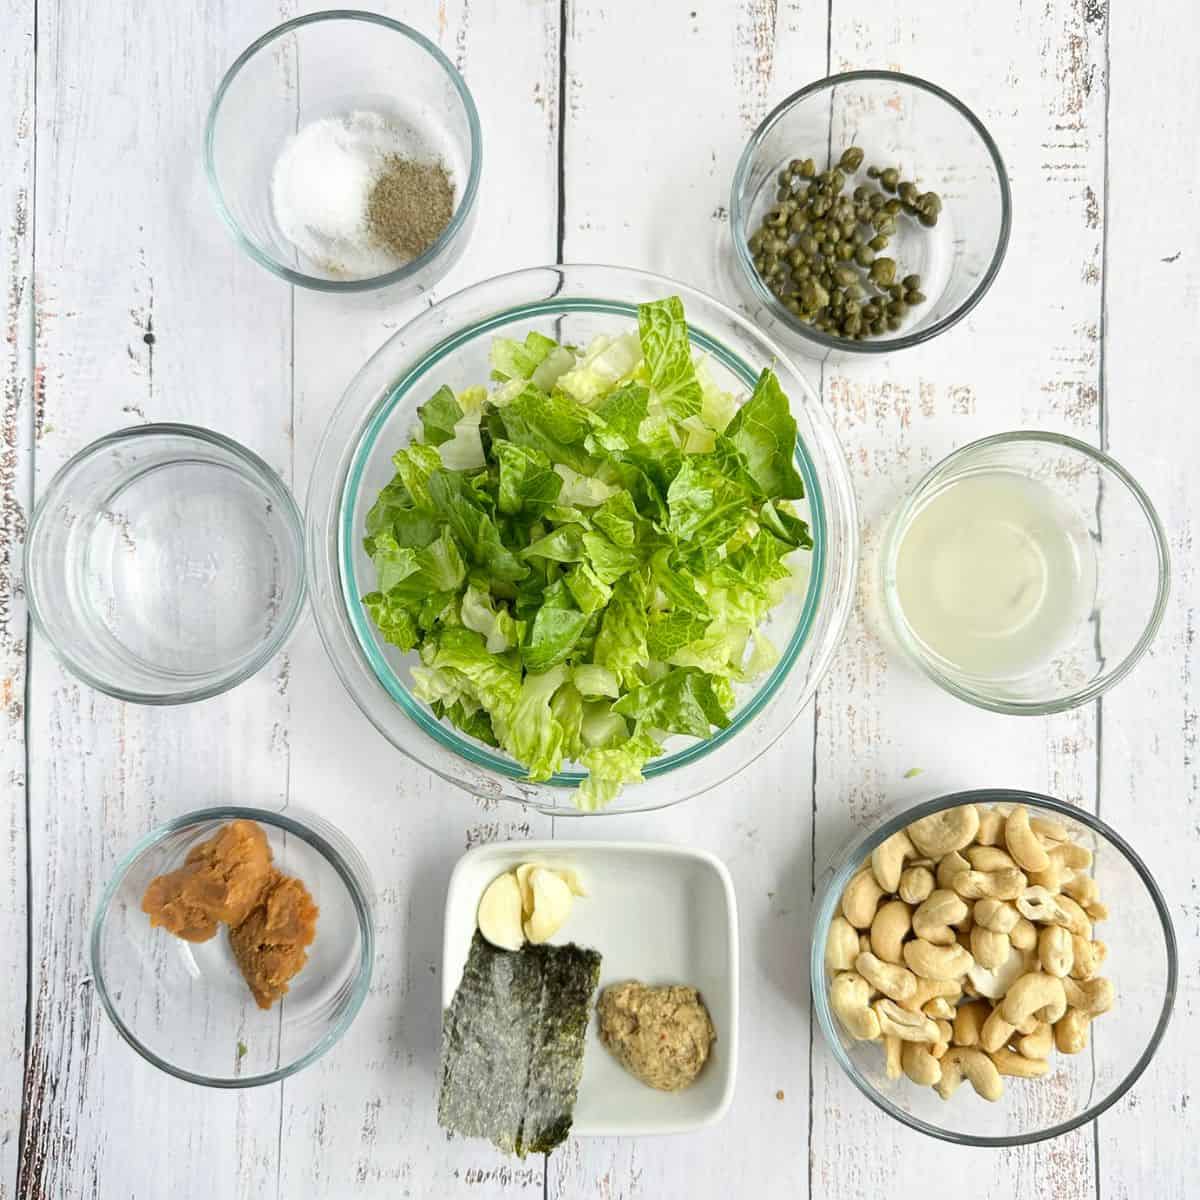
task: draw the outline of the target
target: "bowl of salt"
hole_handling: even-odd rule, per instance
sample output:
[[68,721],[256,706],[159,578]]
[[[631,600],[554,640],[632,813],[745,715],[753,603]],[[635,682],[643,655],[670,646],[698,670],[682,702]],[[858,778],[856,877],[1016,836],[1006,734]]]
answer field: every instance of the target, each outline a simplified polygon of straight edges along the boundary
[[456,262],[470,235],[481,165],[481,135],[477,110],[464,80],[441,51],[415,29],[377,14],[345,11],[306,15],[284,23],[260,37],[239,56],[223,77],[209,111],[204,148],[206,173],[217,209],[238,243],[256,261],[292,284],[323,291],[351,292],[395,286],[411,292],[428,288]]

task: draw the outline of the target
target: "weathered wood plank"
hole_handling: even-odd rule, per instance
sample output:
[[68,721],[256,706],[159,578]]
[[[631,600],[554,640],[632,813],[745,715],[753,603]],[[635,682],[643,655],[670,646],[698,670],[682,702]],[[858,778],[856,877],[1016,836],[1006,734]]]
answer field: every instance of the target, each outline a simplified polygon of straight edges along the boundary
[[7,981],[0,991],[0,1176],[0,1200],[16,1194],[26,1009],[26,684],[27,619],[22,580],[21,558],[32,496],[33,372],[33,242],[32,214],[34,174],[34,6],[29,0],[6,0],[0,7],[0,118],[0,240],[4,295],[4,340],[0,353],[0,718],[0,977]]
[[[886,517],[922,473],[955,446],[1005,428],[1044,427],[1093,438],[1097,433],[1097,345],[1101,240],[1096,203],[1103,179],[1104,26],[1093,7],[1058,1],[1034,8],[926,8],[835,0],[830,43],[833,70],[886,65],[935,81],[961,97],[993,133],[1006,160],[1013,186],[1015,231],[1004,268],[990,294],[970,318],[934,343],[876,364],[827,369],[825,393],[856,475],[864,529],[859,608],[822,693],[817,742],[817,869],[858,830],[894,807],[955,788],[1021,783],[1078,802],[1094,804],[1095,736],[1091,709],[1047,720],[994,717],[941,694],[900,660],[880,635],[873,563]],[[1091,1196],[1097,1184],[1089,1130],[1045,1146],[1003,1154],[1004,1169],[979,1176],[976,1154],[939,1145],[936,1176],[927,1170],[931,1146],[864,1102],[817,1038],[813,1060],[814,1111],[811,1148],[814,1188],[832,1195],[905,1194],[956,1195],[966,1186],[987,1195]],[[904,782],[911,767],[924,768],[920,778]]]
[[[469,846],[483,840],[550,836],[550,821],[511,807],[486,809],[402,756],[370,727],[341,688],[310,625],[292,646],[292,803],[321,810],[342,827],[365,854],[375,878],[378,949],[371,996],[345,1039],[327,1058],[283,1084],[279,1195],[541,1196],[543,1162],[509,1160],[481,1141],[450,1140],[436,1125],[443,900],[453,862]],[[386,294],[349,302],[298,291],[295,295],[297,475],[305,480],[324,426],[350,378],[381,343],[427,304],[481,278],[554,259],[557,234],[558,2],[491,6],[450,0],[437,6],[395,2],[376,7],[431,36],[464,73],[483,119],[484,159],[477,230],[462,259],[431,295],[405,300]]]
[[[570,7],[567,76],[565,259],[571,261],[634,263],[734,301],[725,280],[730,182],[745,140],[771,104],[824,69],[825,13],[810,5],[758,3],[702,6],[682,0],[642,8],[634,39],[608,4],[578,0]],[[714,792],[663,813],[593,822],[556,821],[556,836],[678,841],[711,849],[728,863],[737,891],[742,952],[738,1089],[730,1113],[717,1129],[668,1139],[575,1139],[550,1161],[549,1194],[559,1197],[798,1195],[807,1186],[807,1162],[803,1147],[808,1119],[808,992],[805,948],[810,920],[812,713],[804,713],[779,743],[740,777]],[[637,110],[631,109],[631,79],[637,79]]]
[[[1174,1018],[1157,1056],[1133,1091],[1098,1122],[1097,1140],[1103,1200],[1132,1200],[1144,1196],[1182,1197],[1194,1193],[1200,1173],[1200,1148],[1195,1137],[1199,1057],[1193,1030],[1200,1010],[1200,716],[1198,623],[1200,482],[1177,448],[1200,445],[1200,419],[1190,398],[1200,366],[1200,240],[1179,199],[1200,197],[1200,167],[1193,150],[1200,107],[1200,83],[1178,47],[1178,32],[1196,15],[1189,5],[1174,3],[1149,14],[1114,5],[1110,32],[1109,167],[1103,398],[1108,448],[1146,486],[1168,531],[1174,571],[1171,601],[1162,629],[1146,660],[1104,700],[1099,784],[1101,815],[1129,838],[1167,894],[1179,944],[1180,978]],[[1154,162],[1154,187],[1146,188],[1139,163]]]
[[[37,483],[41,489],[65,459],[101,433],[145,420],[197,420],[245,442],[290,477],[289,297],[232,243],[213,211],[199,162],[205,111],[220,74],[236,53],[279,16],[273,3],[122,6],[39,5],[37,256]],[[157,711],[115,703],[79,685],[59,668],[42,640],[33,651],[31,725],[36,748],[31,765],[32,943],[37,946],[21,1163],[23,1195],[155,1195],[167,1179],[220,1178],[227,1194],[258,1194],[274,1186],[278,1091],[219,1096],[172,1080],[137,1059],[101,1014],[87,966],[86,941],[94,903],[120,853],[155,823],[202,804],[234,799],[278,806],[285,798],[288,766],[286,660],[242,688],[203,705]]]

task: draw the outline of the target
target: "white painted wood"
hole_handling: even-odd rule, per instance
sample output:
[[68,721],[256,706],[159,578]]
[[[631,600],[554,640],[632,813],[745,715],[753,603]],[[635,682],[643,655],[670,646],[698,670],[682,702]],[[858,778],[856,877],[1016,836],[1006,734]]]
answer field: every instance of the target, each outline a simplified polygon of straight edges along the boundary
[[[810,79],[833,67],[892,65],[939,81],[973,105],[1000,142],[1012,175],[1016,220],[1007,264],[986,303],[956,332],[881,365],[827,369],[822,386],[856,474],[869,559],[882,519],[922,470],[957,444],[1002,428],[1037,425],[1100,439],[1147,481],[1159,480],[1178,571],[1171,611],[1153,655],[1096,710],[1040,721],[988,717],[938,694],[887,651],[865,597],[816,707],[734,785],[666,813],[578,823],[480,807],[395,753],[360,717],[327,663],[309,619],[272,670],[226,697],[184,710],[150,711],[119,705],[82,689],[35,644],[29,712],[31,821],[25,826],[22,729],[10,719],[0,740],[0,973],[21,983],[0,997],[0,1196],[200,1194],[305,1196],[804,1196],[1185,1197],[1200,1170],[1192,1117],[1200,938],[1196,748],[1194,391],[1200,246],[1186,202],[1200,191],[1192,146],[1200,104],[1187,47],[1198,17],[1182,0],[1155,14],[1089,3],[991,8],[836,0],[829,9],[792,0],[676,0],[629,10],[612,0],[568,0],[563,81],[556,0],[395,0],[377,7],[424,30],[463,68],[484,118],[485,172],[475,239],[434,298],[480,278],[557,255],[560,93],[564,101],[564,258],[645,265],[728,298],[727,186],[744,139],[772,103]],[[94,436],[135,420],[182,419],[214,425],[265,455],[302,494],[320,433],[344,386],[366,356],[426,302],[383,295],[348,301],[286,289],[239,253],[213,215],[198,164],[203,111],[220,72],[253,37],[295,10],[295,4],[40,5],[35,123],[31,0],[0,0],[0,221],[8,298],[5,391],[0,629],[5,712],[21,699],[25,632],[11,554],[27,492]],[[1142,849],[1174,901],[1183,967],[1177,1017],[1162,1053],[1130,1097],[1093,1128],[1046,1146],[996,1156],[940,1146],[888,1124],[840,1076],[811,1025],[806,972],[813,866],[889,807],[954,787],[1008,782],[1095,805]],[[743,955],[741,1069],[732,1113],[713,1132],[672,1139],[574,1140],[544,1164],[505,1160],[486,1145],[448,1140],[434,1124],[442,891],[456,855],[476,840],[549,834],[685,841],[717,851],[729,864],[738,892]],[[316,808],[332,817],[367,855],[377,890],[378,953],[373,991],[353,1028],[330,1056],[282,1085],[231,1096],[170,1082],[136,1059],[98,1012],[83,953],[91,907],[118,854],[158,820],[227,797]],[[22,1187],[16,1185],[25,1034],[25,837],[32,856],[33,985]],[[22,192],[36,223],[16,219]]]
[[23,595],[21,558],[32,496],[30,447],[33,434],[33,231],[31,218],[34,171],[33,100],[34,46],[34,8],[30,0],[6,0],[0,7],[0,176],[0,277],[3,281],[3,342],[0,346],[0,840],[0,980],[0,1082],[0,1200],[16,1195],[24,1056],[25,1002],[27,966],[25,756],[27,614]]

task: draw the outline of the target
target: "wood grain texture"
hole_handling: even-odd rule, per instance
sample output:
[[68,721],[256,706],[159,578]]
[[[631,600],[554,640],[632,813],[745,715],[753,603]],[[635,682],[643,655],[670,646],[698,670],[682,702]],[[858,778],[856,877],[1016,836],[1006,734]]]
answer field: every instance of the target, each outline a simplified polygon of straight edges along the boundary
[[[339,684],[310,624],[292,646],[292,800],[331,815],[365,854],[376,882],[377,957],[371,995],[337,1051],[282,1086],[279,1196],[542,1196],[543,1162],[508,1160],[485,1142],[452,1140],[436,1125],[443,897],[450,870],[461,852],[480,841],[550,835],[550,820],[512,808],[486,808],[405,758],[367,724]],[[428,304],[477,280],[556,257],[559,5],[555,2],[500,5],[448,0],[436,6],[413,2],[374,6],[432,37],[464,73],[482,117],[485,167],[478,202],[481,219],[461,262],[429,295],[405,299],[384,291],[350,302],[302,291],[295,298],[297,472],[305,480],[326,422],[351,377],[381,343]]]
[[[1006,428],[1039,427],[1096,438],[1101,231],[1094,205],[1103,188],[1104,25],[1086,17],[1084,6],[1064,0],[1020,8],[923,6],[833,0],[830,38],[832,71],[883,65],[938,82],[972,107],[1002,148],[1012,185],[1015,227],[1004,268],[988,296],[967,319],[932,343],[874,364],[826,369],[825,394],[856,476],[863,541],[859,602],[846,639],[821,693],[817,737],[816,860],[819,868],[859,830],[902,805],[955,789],[989,784],[1031,787],[1079,803],[1094,804],[1096,742],[1092,709],[1046,719],[1001,717],[973,709],[943,693],[901,661],[884,630],[876,599],[875,561],[885,520],[906,492],[929,467],[958,445]],[[1003,1169],[979,1174],[977,1151],[938,1145],[936,1174],[929,1173],[929,1143],[863,1102],[817,1036],[813,1062],[812,1194],[954,1196],[968,1186],[975,1194],[1092,1197],[1098,1184],[1090,1130],[1082,1130],[1045,1146],[1002,1153]],[[903,778],[913,766],[924,771],[917,779]]]
[[32,218],[35,146],[34,131],[34,8],[30,0],[6,0],[0,7],[0,182],[0,275],[3,281],[3,342],[0,346],[0,642],[0,979],[6,981],[0,991],[0,1200],[16,1195],[25,1035],[27,957],[25,784],[26,780],[25,700],[28,622],[23,589],[21,560],[32,497],[33,371],[33,237]]
[[[104,432],[149,420],[197,420],[241,440],[290,477],[289,296],[233,246],[213,212],[200,165],[200,145],[208,99],[231,55],[279,16],[268,2],[228,7],[216,2],[184,6],[39,4],[37,247],[37,484],[41,490],[65,459]],[[20,1195],[27,1196],[155,1195],[165,1178],[221,1178],[230,1194],[257,1194],[274,1185],[279,1094],[215,1095],[169,1078],[136,1058],[101,1014],[86,957],[88,929],[99,890],[128,846],[157,823],[192,808],[229,799],[278,807],[287,798],[287,668],[283,661],[225,697],[185,708],[149,709],[116,703],[74,682],[39,641],[33,656],[31,696],[31,937],[39,952],[34,966]]]
[[[1155,1059],[1131,1093],[1097,1123],[1104,1200],[1131,1200],[1152,1194],[1175,1198],[1194,1194],[1200,1174],[1200,1147],[1195,1136],[1200,1054],[1193,1031],[1200,1013],[1200,742],[1200,525],[1200,481],[1192,467],[1179,464],[1176,447],[1200,445],[1200,415],[1188,400],[1200,369],[1200,250],[1194,224],[1178,206],[1178,197],[1200,197],[1200,164],[1193,150],[1200,103],[1200,82],[1173,48],[1180,22],[1193,16],[1190,8],[1176,3],[1156,10],[1153,18],[1114,6],[1110,33],[1109,174],[1107,225],[1104,403],[1107,447],[1147,488],[1167,529],[1174,570],[1172,594],[1161,632],[1144,662],[1103,700],[1100,814],[1130,838],[1165,891],[1179,943],[1180,975],[1173,1022]],[[1146,159],[1148,132],[1152,130],[1155,188],[1139,187],[1135,164]]]

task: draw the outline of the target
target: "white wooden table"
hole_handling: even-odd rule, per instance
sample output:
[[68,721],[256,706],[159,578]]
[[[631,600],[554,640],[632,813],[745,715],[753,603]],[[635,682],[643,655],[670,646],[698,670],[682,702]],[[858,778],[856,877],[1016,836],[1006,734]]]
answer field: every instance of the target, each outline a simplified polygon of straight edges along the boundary
[[[743,948],[742,1062],[733,1111],[709,1133],[664,1140],[572,1140],[547,1162],[504,1160],[486,1144],[447,1140],[434,1123],[441,893],[454,858],[479,840],[553,834],[553,822],[512,808],[484,809],[399,756],[360,717],[325,660],[309,618],[273,667],[231,694],[193,707],[154,710],[117,704],[74,681],[30,632],[21,584],[22,537],[33,500],[67,458],[101,433],[140,421],[187,420],[218,428],[264,455],[303,496],[318,437],[343,387],[364,358],[426,302],[293,293],[237,250],[214,214],[199,165],[203,114],[222,71],[250,40],[296,10],[295,1],[0,0],[0,261],[3,271],[0,484],[0,1200],[18,1197],[628,1197],[1195,1197],[1200,1189],[1196,1021],[1200,1010],[1200,647],[1197,639],[1200,323],[1200,78],[1193,53],[1200,20],[1190,0],[1052,0],[1026,5],[884,0],[425,0],[378,6],[433,36],[466,75],[484,120],[485,168],[475,240],[436,296],[502,271],[552,260],[616,262],[663,272],[731,300],[719,265],[733,165],[751,128],[780,97],[830,70],[889,65],[933,79],[967,100],[993,132],[1010,168],[1016,217],[1008,262],[972,318],[928,347],[864,367],[811,369],[854,469],[869,558],[883,517],[926,466],[969,439],[1016,426],[1063,430],[1107,447],[1149,486],[1169,530],[1177,577],[1167,619],[1149,658],[1102,703],[1047,720],[994,717],[950,700],[885,653],[860,610],[812,711],[737,783],[667,813],[571,825],[571,835],[687,841],[719,852],[736,877]],[[1132,839],[1167,890],[1180,940],[1182,985],[1168,1036],[1142,1082],[1100,1122],[1047,1145],[1007,1152],[968,1152],[911,1134],[868,1105],[841,1074],[812,1025],[806,964],[814,864],[887,805],[960,786],[1025,785],[1097,810]],[[378,963],[369,1002],[335,1052],[282,1085],[225,1094],[170,1080],[129,1051],[102,1015],[88,973],[84,944],[96,896],[122,849],[158,821],[222,800],[322,809],[367,853],[378,886]]]

